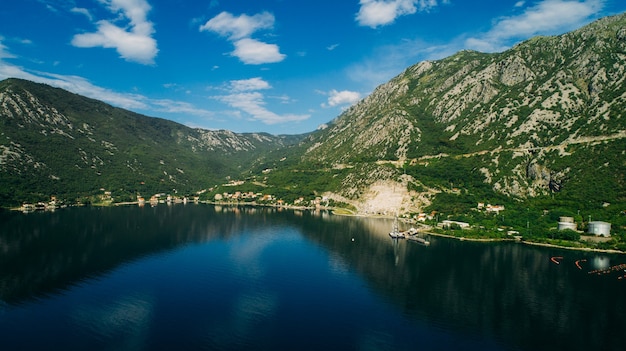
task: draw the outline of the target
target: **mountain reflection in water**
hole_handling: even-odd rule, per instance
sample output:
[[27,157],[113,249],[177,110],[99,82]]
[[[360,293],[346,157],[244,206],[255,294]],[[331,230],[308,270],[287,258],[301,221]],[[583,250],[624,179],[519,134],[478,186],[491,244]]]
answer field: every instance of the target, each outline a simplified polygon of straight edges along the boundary
[[[478,243],[431,237],[429,247],[388,237],[391,220],[333,216],[325,212],[297,211],[268,208],[189,205],[162,206],[153,207],[80,208],[33,214],[0,213],[0,336],[6,337],[9,316],[20,315],[21,308],[38,318],[55,315],[38,304],[65,298],[74,302],[68,325],[100,333],[96,340],[112,340],[126,334],[124,345],[87,340],[80,346],[139,348],[161,348],[153,340],[164,338],[159,331],[182,318],[204,323],[209,331],[184,330],[185,342],[177,341],[180,347],[218,349],[267,349],[294,345],[321,330],[327,337],[300,347],[307,349],[322,347],[361,349],[368,345],[402,348],[435,349],[484,349],[503,350],[586,349],[621,350],[626,341],[626,303],[623,298],[626,284],[614,275],[602,276],[587,274],[591,270],[626,262],[622,256],[533,247],[514,243]],[[112,282],[121,273],[135,277],[150,277],[158,293],[147,294],[136,280]],[[161,299],[177,301],[178,306],[155,308]],[[114,299],[107,294],[117,289],[129,292]],[[358,340],[345,337],[360,328],[364,329]],[[564,257],[559,266],[549,261],[552,256]],[[579,269],[573,262],[585,259],[585,270]],[[307,314],[295,317],[294,310]],[[233,341],[231,334],[241,337]]]

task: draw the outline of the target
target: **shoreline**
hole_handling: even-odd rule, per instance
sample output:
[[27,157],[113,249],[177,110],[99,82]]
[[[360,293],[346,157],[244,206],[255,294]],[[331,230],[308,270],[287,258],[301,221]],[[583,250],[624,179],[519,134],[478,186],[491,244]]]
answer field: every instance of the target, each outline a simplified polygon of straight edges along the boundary
[[601,249],[585,247],[575,247],[561,246],[553,244],[536,242],[514,239],[509,239],[503,238],[499,239],[479,238],[475,238],[459,237],[446,234],[437,233],[429,232],[422,232],[422,233],[435,236],[442,237],[450,239],[455,239],[461,241],[467,241],[487,243],[492,242],[514,242],[526,245],[544,247],[568,250],[573,251],[582,251],[602,253],[615,254],[620,254],[624,255],[626,252],[613,249]]
[[[601,249],[586,247],[575,247],[563,246],[552,244],[535,242],[514,238],[510,239],[506,238],[477,238],[459,237],[447,234],[437,233],[426,231],[421,231],[420,233],[451,239],[462,241],[468,241],[485,243],[506,242],[514,242],[526,245],[553,248],[574,251],[581,251],[625,255],[626,252],[613,249]],[[336,213],[333,210],[333,214],[343,216],[361,217],[365,218],[384,219],[392,219],[392,216],[378,215],[372,215],[359,213],[353,214]]]
[[[467,241],[487,243],[504,242],[515,242],[527,245],[561,249],[573,251],[581,251],[614,254],[626,254],[626,252],[613,249],[599,249],[587,247],[571,247],[552,244],[527,241],[516,238],[509,239],[507,238],[476,238],[460,237],[447,234],[437,233],[426,231],[420,231],[424,234],[462,241]],[[393,219],[393,216],[386,215],[372,214],[354,213],[349,209],[333,207],[322,207],[300,206],[281,205],[271,204],[247,203],[219,202],[208,201],[201,201],[194,204],[202,204],[228,206],[242,206],[282,208],[296,210],[323,210],[330,211],[333,215],[342,216],[367,218],[378,219]],[[140,205],[137,201],[114,203],[105,205],[99,204],[90,204],[96,207],[102,206],[106,207],[111,206],[123,206]],[[9,208],[10,212],[16,210],[21,211],[21,208]],[[402,220],[406,223],[413,223],[410,221]],[[172,202],[170,204],[179,204]]]
[[560,246],[552,244],[544,243],[540,243],[524,241],[519,241],[522,243],[527,245],[547,247],[554,248],[563,249],[573,251],[579,251],[596,252],[600,253],[619,254],[626,254],[626,252],[621,251],[612,249],[601,249],[582,247],[572,247]]

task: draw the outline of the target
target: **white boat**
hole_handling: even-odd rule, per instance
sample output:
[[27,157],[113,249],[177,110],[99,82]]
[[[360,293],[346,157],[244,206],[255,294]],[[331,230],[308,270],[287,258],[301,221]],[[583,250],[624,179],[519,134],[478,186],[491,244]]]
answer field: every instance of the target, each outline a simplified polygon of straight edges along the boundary
[[398,228],[398,222],[397,215],[394,219],[392,230],[389,234],[391,238],[397,239],[400,238],[405,238],[405,234],[404,233],[399,231]]

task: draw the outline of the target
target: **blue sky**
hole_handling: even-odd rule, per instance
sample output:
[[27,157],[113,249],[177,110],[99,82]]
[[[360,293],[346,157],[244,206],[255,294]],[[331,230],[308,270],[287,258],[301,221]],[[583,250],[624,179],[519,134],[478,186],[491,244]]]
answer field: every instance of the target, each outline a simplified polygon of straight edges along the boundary
[[323,0],[201,0],[21,0],[4,2],[0,9],[0,79],[18,77],[48,84],[150,116],[165,118],[193,127],[231,130],[237,132],[268,132],[274,134],[298,134],[312,131],[336,117],[344,110],[411,65],[424,60],[440,59],[463,49],[497,53],[535,35],[554,35],[570,31],[601,17],[626,12],[626,1],[622,0]]

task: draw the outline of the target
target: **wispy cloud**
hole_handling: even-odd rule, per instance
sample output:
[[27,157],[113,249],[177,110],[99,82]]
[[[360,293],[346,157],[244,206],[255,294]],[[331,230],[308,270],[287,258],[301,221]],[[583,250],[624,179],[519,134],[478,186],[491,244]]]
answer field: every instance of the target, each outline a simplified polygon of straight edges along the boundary
[[254,33],[260,30],[266,30],[273,29],[275,21],[274,16],[270,13],[264,12],[251,16],[244,14],[239,16],[235,16],[227,12],[222,12],[199,27],[199,31],[206,31],[213,32],[227,39],[232,42],[235,48],[231,55],[236,57],[245,64],[256,65],[270,63],[275,63],[283,61],[286,55],[280,53],[278,45],[274,44],[270,44],[251,38]]
[[22,67],[9,63],[6,59],[16,58],[2,42],[2,38],[0,36],[0,80],[11,78],[17,78],[24,79],[64,89],[77,94],[103,101],[115,106],[126,109],[136,111],[141,110],[156,113],[163,113],[182,114],[203,117],[214,117],[214,112],[205,109],[199,108],[190,103],[169,99],[151,99],[141,94],[129,93],[122,93],[95,85],[87,79],[79,76],[71,75],[62,75],[46,72],[27,70]]
[[75,7],[70,10],[71,12],[83,15],[90,21],[93,21],[93,17],[87,8],[79,8]]
[[62,9],[66,8],[70,3],[72,7],[73,5],[74,7],[74,1],[72,0],[62,1],[64,0],[37,0],[37,1],[45,6],[49,11],[57,13]]
[[82,77],[69,75],[60,75],[51,73],[34,71],[26,71],[21,67],[9,64],[0,60],[0,79],[15,78],[20,78],[61,88],[77,94],[107,102],[115,106],[131,110],[135,110],[139,109],[143,110],[150,109],[149,100],[143,96],[136,94],[128,94],[120,93],[94,85],[86,79]]
[[153,64],[158,51],[156,40],[151,36],[155,33],[152,22],[148,21],[147,15],[151,8],[146,0],[101,0],[113,14],[119,14],[123,22],[127,22],[127,26],[121,27],[108,20],[101,20],[96,22],[97,28],[97,32],[78,34],[73,37],[72,44],[77,47],[88,48],[95,47],[114,48],[120,55],[124,59],[144,64]]
[[234,80],[229,82],[229,86],[230,90],[234,92],[251,91],[271,89],[272,87],[268,82],[259,77],[252,78],[243,80]]
[[398,44],[394,45],[387,45],[375,48],[374,52],[369,56],[347,68],[346,73],[351,80],[366,85],[369,89],[373,89],[377,86],[389,80],[399,74],[409,66],[413,65],[420,61],[440,59],[450,55],[461,49],[463,43],[457,41],[443,45],[438,45],[419,39],[413,40],[405,40]]
[[362,26],[368,26],[373,28],[390,24],[394,22],[398,17],[408,15],[414,14],[419,11],[427,11],[435,7],[440,3],[448,3],[448,0],[364,0],[360,0],[360,9],[356,16],[357,23]]
[[0,37],[0,60],[4,58],[14,58],[15,56],[11,54],[8,50],[8,48],[1,42],[5,39],[1,36]]
[[215,117],[215,112],[208,110],[199,108],[190,103],[186,102],[168,99],[161,99],[159,100],[150,100],[149,102],[153,110],[159,112],[163,112],[168,113],[189,115],[207,118],[211,118]]
[[[465,47],[481,51],[490,52],[501,51],[511,46],[513,41],[526,39],[536,35],[550,35],[559,34],[579,27],[590,21],[604,8],[605,0],[587,0],[583,1],[573,0],[545,0],[525,9],[520,15],[504,17],[497,19],[492,27],[488,32],[465,40]],[[518,7],[523,6],[523,1],[514,6]]]
[[[282,114],[278,114],[271,111],[266,107],[266,96],[259,91],[264,90],[272,89],[271,85],[259,77],[243,80],[233,80],[228,85],[229,94],[213,97],[216,99],[250,116],[252,120],[260,121],[268,125],[296,121],[300,121],[308,119],[311,115]],[[278,99],[284,101],[286,97],[282,96]]]

